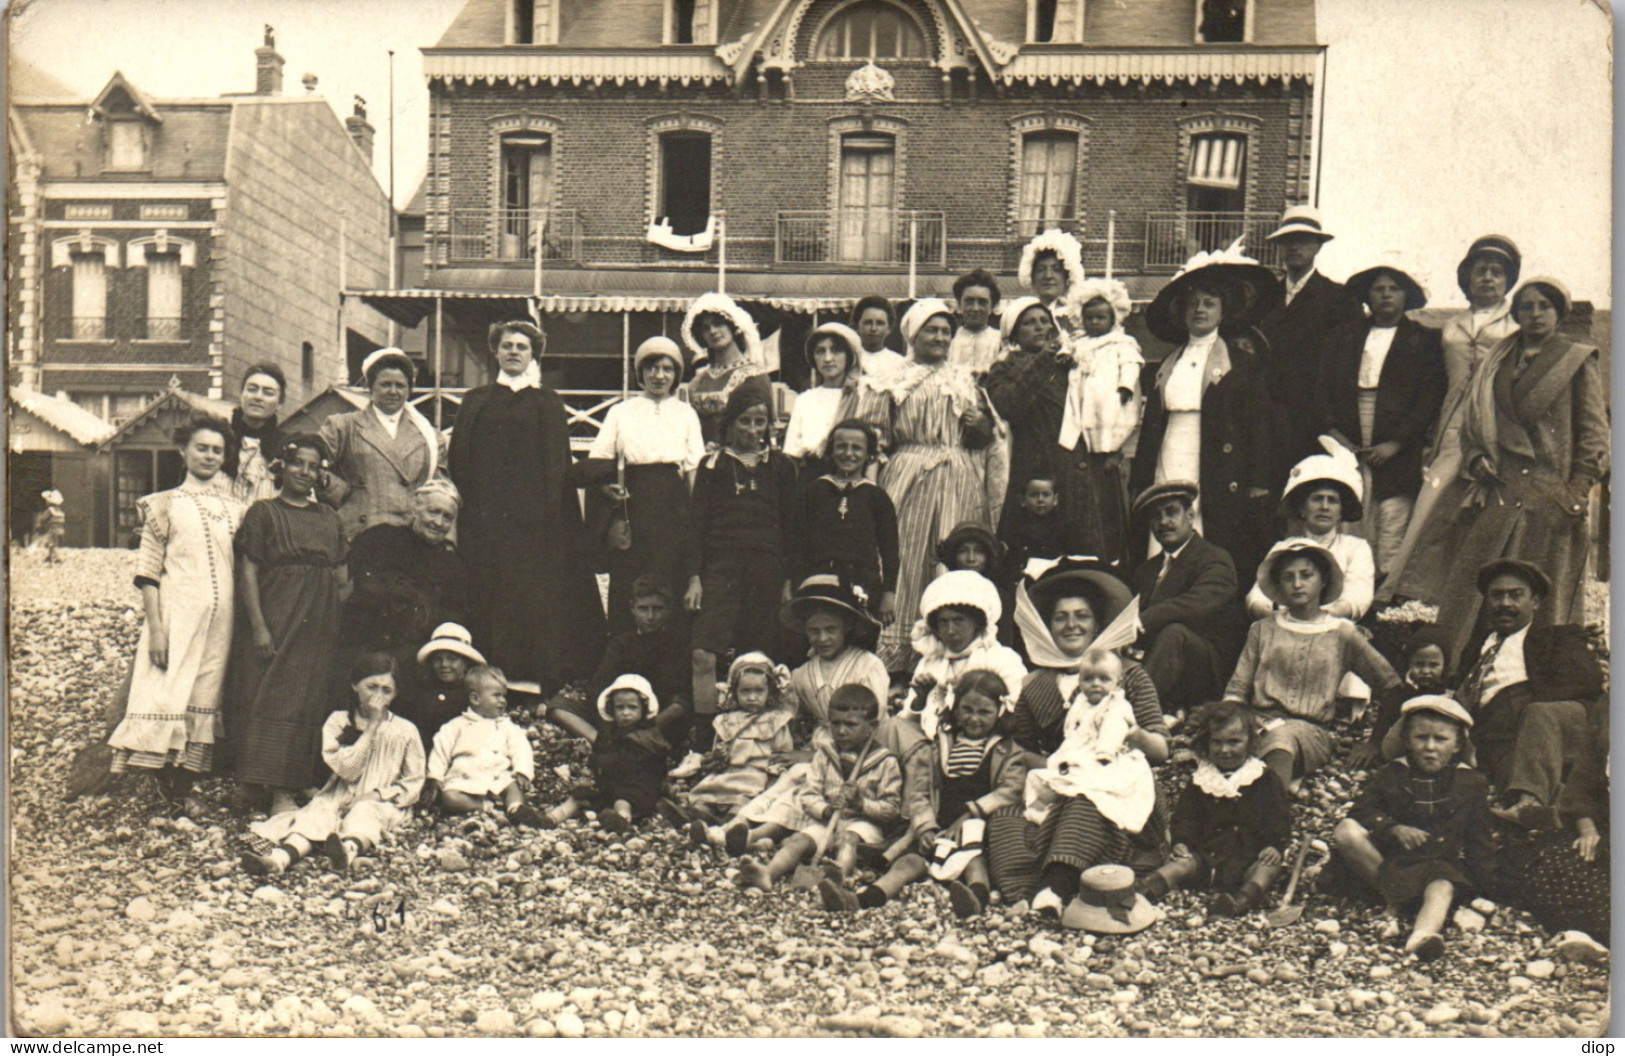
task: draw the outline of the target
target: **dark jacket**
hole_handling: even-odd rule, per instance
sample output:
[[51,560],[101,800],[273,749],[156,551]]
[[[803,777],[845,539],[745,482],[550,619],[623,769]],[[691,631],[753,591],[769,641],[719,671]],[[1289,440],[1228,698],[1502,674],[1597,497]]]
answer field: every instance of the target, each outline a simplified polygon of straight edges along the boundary
[[1198,854],[1214,872],[1215,885],[1221,889],[1237,890],[1264,847],[1273,847],[1285,855],[1292,839],[1291,799],[1277,775],[1267,769],[1234,798],[1211,795],[1192,781],[1182,792],[1174,809],[1171,825],[1171,839]]
[[1133,585],[1141,601],[1140,619],[1144,632],[1142,642],[1148,643],[1167,626],[1180,623],[1215,645],[1226,655],[1234,659],[1249,625],[1241,608],[1236,568],[1228,552],[1199,535],[1194,535],[1174,559],[1161,584],[1155,583],[1164,558],[1161,554],[1143,563],[1133,576]]
[[[1246,497],[1248,488],[1274,489],[1285,476],[1273,470],[1273,428],[1263,366],[1254,355],[1234,350],[1221,338],[1209,356],[1209,377],[1217,370],[1222,376],[1208,382],[1202,395],[1199,480],[1205,533],[1244,564],[1256,563],[1266,545],[1267,508],[1262,501]],[[1167,370],[1159,368],[1148,393],[1131,480],[1131,492],[1137,494],[1153,483],[1169,417],[1162,393]]]
[[[1526,708],[1536,702],[1577,701],[1586,705],[1593,730],[1604,729],[1606,700],[1603,696],[1604,677],[1600,665],[1587,646],[1585,629],[1575,624],[1543,627],[1531,626],[1524,640],[1524,659],[1528,680],[1502,689],[1486,704],[1463,695],[1461,702],[1476,720],[1471,735],[1479,754],[1480,766],[1493,777],[1500,776],[1514,745]],[[1463,686],[1480,657],[1486,634],[1475,639],[1463,656],[1458,684]]]
[[1264,362],[1266,384],[1276,417],[1274,466],[1269,487],[1279,488],[1293,465],[1304,457],[1321,451],[1316,439],[1322,422],[1316,406],[1315,387],[1320,363],[1330,338],[1339,327],[1362,325],[1363,309],[1344,286],[1332,281],[1316,271],[1289,305],[1284,303],[1284,286],[1274,294],[1275,302],[1264,311],[1259,327],[1270,346]]
[[[1366,501],[1378,501],[1395,496],[1414,495],[1420,487],[1422,454],[1444,398],[1446,382],[1439,331],[1404,317],[1399,323],[1379,377],[1371,446],[1392,441],[1400,442],[1400,452],[1373,471],[1373,492]],[[1338,431],[1353,444],[1361,444],[1358,377],[1365,341],[1372,325],[1367,321],[1339,328],[1328,341],[1315,388],[1319,399],[1320,429]]]

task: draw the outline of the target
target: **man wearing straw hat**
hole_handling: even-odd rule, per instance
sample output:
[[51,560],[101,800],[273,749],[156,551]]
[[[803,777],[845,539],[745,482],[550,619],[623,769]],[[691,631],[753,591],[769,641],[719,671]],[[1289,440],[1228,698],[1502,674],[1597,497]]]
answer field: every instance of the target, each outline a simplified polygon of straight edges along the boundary
[[1269,345],[1263,350],[1266,384],[1275,412],[1276,471],[1269,477],[1281,481],[1296,462],[1318,452],[1319,421],[1315,401],[1315,382],[1326,341],[1341,326],[1362,323],[1363,311],[1346,288],[1316,271],[1315,259],[1323,245],[1334,237],[1324,226],[1319,210],[1309,206],[1292,206],[1284,212],[1280,226],[1265,239],[1279,248],[1285,273],[1282,302],[1266,312],[1258,325]]

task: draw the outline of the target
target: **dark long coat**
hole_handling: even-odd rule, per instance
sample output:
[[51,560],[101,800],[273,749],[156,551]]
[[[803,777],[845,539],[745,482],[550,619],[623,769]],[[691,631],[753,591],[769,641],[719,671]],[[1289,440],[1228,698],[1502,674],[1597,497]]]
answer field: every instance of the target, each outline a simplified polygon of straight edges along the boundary
[[1314,387],[1325,350],[1334,332],[1344,325],[1361,325],[1364,310],[1347,289],[1316,271],[1289,304],[1284,303],[1284,289],[1274,295],[1278,300],[1263,312],[1259,327],[1270,345],[1264,356],[1265,381],[1275,420],[1275,455],[1269,487],[1280,489],[1293,465],[1306,456],[1321,452],[1317,440],[1321,421],[1316,403]]

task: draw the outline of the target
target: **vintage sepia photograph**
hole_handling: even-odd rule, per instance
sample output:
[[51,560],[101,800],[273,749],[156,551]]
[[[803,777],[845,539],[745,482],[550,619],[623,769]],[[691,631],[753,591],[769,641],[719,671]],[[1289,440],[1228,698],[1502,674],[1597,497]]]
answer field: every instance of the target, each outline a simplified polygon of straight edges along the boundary
[[1597,1038],[1611,1031],[1609,717],[1613,11],[1599,0],[14,0],[5,11],[5,1031],[14,1038],[394,1038]]

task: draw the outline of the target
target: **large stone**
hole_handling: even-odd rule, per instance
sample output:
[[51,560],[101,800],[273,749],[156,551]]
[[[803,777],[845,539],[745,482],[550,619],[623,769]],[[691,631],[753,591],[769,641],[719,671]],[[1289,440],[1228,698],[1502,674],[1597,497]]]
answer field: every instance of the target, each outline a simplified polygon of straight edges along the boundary
[[1461,1016],[1461,1010],[1449,1004],[1441,1003],[1429,1009],[1424,1015],[1423,1020],[1428,1026],[1437,1027],[1456,1022]]
[[1553,961],[1546,959],[1539,959],[1528,963],[1525,967],[1524,974],[1533,980],[1545,980],[1553,976],[1556,966]]
[[474,1029],[482,1035],[506,1037],[517,1035],[519,1026],[513,1013],[505,1009],[482,1011],[475,1020]]
[[126,905],[124,913],[131,920],[145,923],[155,920],[157,913],[156,908],[152,902],[144,896],[139,896]]
[[586,1030],[585,1024],[580,1017],[571,1013],[561,1013],[553,1020],[553,1025],[558,1035],[567,1038],[580,1038],[585,1036]]

